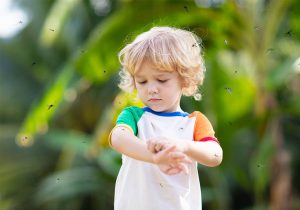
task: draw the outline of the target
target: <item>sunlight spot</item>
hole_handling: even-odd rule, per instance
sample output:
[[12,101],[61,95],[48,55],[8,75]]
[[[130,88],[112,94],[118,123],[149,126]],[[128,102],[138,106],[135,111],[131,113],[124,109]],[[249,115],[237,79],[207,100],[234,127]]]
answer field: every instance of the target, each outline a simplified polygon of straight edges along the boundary
[[75,101],[77,97],[77,93],[75,89],[73,88],[69,88],[71,89],[67,89],[64,94],[64,96],[65,100],[69,102],[73,102]]
[[194,99],[197,101],[200,101],[202,99],[202,95],[199,93],[198,93],[194,95]]
[[295,61],[293,65],[293,69],[296,74],[299,74],[300,72],[300,57],[298,57]]
[[18,146],[23,147],[28,147],[32,145],[33,143],[33,137],[29,134],[19,134],[16,138],[16,142]]
[[111,10],[111,2],[108,0],[90,0],[90,2],[94,10],[96,15],[100,16],[104,16],[108,14]]
[[0,38],[1,38],[5,39],[10,38],[16,35],[24,28],[25,28],[29,21],[29,18],[27,14],[21,9],[16,7],[12,0],[1,0],[0,9]]
[[79,82],[79,92],[81,92],[85,91],[89,88],[91,87],[91,82],[90,82],[86,79],[85,78],[81,78]]

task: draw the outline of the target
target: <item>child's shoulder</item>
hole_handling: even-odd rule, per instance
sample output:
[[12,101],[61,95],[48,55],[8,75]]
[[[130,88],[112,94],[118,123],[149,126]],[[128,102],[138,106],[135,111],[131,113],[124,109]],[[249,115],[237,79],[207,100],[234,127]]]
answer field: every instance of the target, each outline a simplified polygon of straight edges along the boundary
[[191,117],[197,117],[195,118],[200,117],[204,116],[205,115],[201,112],[199,111],[195,111],[191,112],[188,116]]
[[145,112],[143,108],[136,106],[130,106],[123,108],[123,109],[120,114],[121,115],[132,116],[137,117],[141,117],[143,114]]
[[200,111],[194,111],[187,116],[191,118],[196,118],[196,121],[199,123],[200,122],[204,123],[202,122],[209,122],[209,119]]
[[124,108],[123,109],[122,111],[137,112],[144,112],[144,109],[140,107],[136,106],[128,106]]

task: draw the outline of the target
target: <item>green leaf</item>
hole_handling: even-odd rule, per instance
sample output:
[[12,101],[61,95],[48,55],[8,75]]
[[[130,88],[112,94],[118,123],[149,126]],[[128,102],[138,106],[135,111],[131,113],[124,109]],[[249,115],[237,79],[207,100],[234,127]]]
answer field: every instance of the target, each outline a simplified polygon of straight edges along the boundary
[[266,84],[268,89],[271,90],[275,90],[284,85],[288,83],[291,78],[292,78],[294,69],[293,65],[295,61],[294,59],[288,59],[286,60],[277,66],[273,69],[269,71],[268,77],[266,79]]
[[16,139],[18,145],[23,146],[30,146],[34,140],[33,136],[37,133],[43,133],[47,132],[48,128],[48,123],[51,118],[62,101],[64,96],[64,92],[74,75],[74,69],[67,63],[62,69],[58,75],[52,86],[48,89],[43,97],[39,103],[33,107],[31,111],[29,112],[18,133]]
[[251,163],[251,173],[253,177],[254,183],[254,188],[256,196],[259,200],[263,199],[263,195],[265,191],[267,186],[271,179],[271,175],[272,159],[274,152],[274,146],[272,140],[271,134],[267,133],[260,143],[261,144],[257,145],[257,151],[253,154],[255,155],[252,160]]
[[47,202],[51,202],[55,201],[64,200],[76,197],[76,196],[97,191],[102,187],[101,180],[98,176],[98,171],[96,168],[85,166],[87,167],[81,167],[75,168],[65,171],[53,173],[52,175],[48,177],[40,184],[36,194],[35,195],[35,199],[38,204],[41,204]]
[[72,9],[78,5],[79,0],[66,0],[68,1],[60,0],[56,0],[58,1],[54,1],[54,3],[44,22],[44,23],[41,34],[40,35],[40,43],[44,46],[50,47],[59,36],[61,31],[63,28],[67,19],[67,18],[72,10]]
[[91,142],[91,137],[80,132],[76,131],[63,131],[53,130],[49,132],[44,136],[46,143],[51,147],[60,150],[67,148],[68,150],[72,150],[81,155],[85,155],[88,149]]

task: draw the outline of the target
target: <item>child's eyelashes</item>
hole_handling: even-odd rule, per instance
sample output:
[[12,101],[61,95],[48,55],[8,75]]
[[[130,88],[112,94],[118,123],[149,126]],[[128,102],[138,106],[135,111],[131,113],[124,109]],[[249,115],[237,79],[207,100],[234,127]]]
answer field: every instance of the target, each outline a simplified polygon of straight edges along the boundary
[[137,81],[138,84],[146,84],[147,81]]
[[[164,83],[168,81],[168,79],[163,79],[165,80],[159,79],[156,80],[160,83]],[[147,83],[146,79],[145,81],[137,81],[138,84],[146,84]]]
[[157,80],[158,82],[163,83],[167,82],[169,80]]

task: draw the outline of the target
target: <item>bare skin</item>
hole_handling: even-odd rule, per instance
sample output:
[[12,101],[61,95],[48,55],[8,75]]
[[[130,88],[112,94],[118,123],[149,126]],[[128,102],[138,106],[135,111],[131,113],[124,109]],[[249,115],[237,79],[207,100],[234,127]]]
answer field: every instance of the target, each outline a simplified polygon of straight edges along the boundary
[[111,137],[111,146],[117,151],[125,155],[138,160],[154,164],[156,164],[162,172],[169,175],[173,175],[182,172],[189,173],[187,165],[191,163],[191,160],[184,153],[177,151],[176,146],[171,146],[161,150],[158,152],[154,153],[149,150],[146,143],[142,141],[138,138],[128,129],[120,126],[113,129]]

